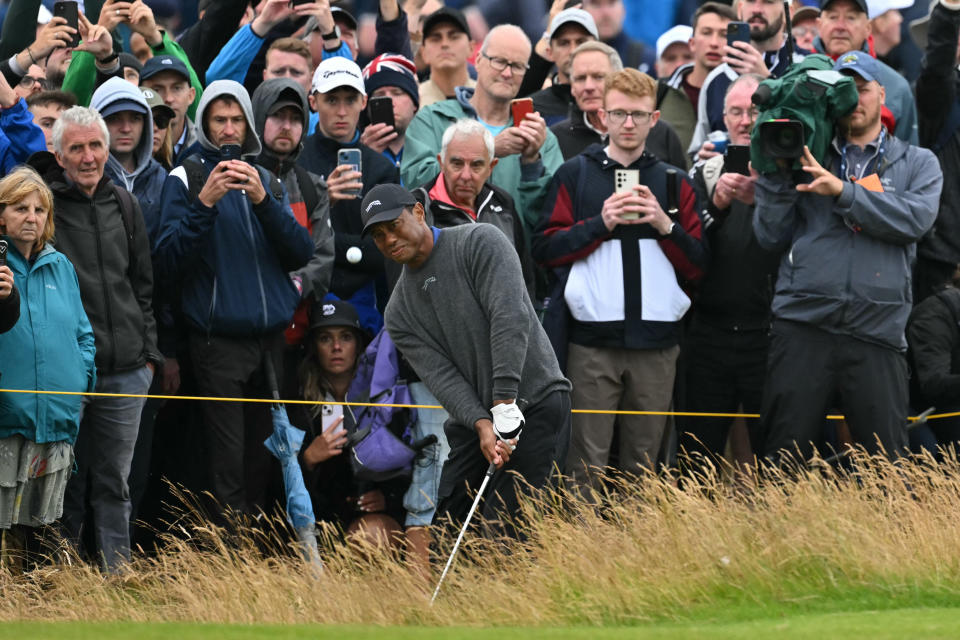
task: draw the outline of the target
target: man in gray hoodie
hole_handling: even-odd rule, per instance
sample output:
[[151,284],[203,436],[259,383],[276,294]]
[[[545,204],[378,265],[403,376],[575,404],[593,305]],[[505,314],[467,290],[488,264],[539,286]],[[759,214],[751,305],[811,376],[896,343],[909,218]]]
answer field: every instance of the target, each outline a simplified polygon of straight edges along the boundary
[[[570,382],[562,375],[554,353],[526,291],[517,252],[504,233],[491,224],[464,225],[440,230],[426,225],[423,206],[400,185],[379,185],[369,192],[362,203],[363,235],[370,234],[383,256],[405,265],[385,311],[386,327],[399,350],[451,416],[444,429],[451,449],[441,475],[435,523],[463,521],[489,464],[497,465],[481,515],[491,521],[502,515],[509,521],[518,515],[518,476],[535,489],[546,486],[555,467],[565,461],[570,435]],[[522,442],[515,440],[522,428]]]
[[110,136],[109,144],[110,152],[105,169],[106,175],[117,185],[132,193],[139,201],[151,242],[155,241],[160,215],[160,193],[168,172],[152,157],[153,135],[153,114],[140,90],[128,81],[117,76],[105,81],[94,93],[91,100],[91,107],[97,110],[106,123]]

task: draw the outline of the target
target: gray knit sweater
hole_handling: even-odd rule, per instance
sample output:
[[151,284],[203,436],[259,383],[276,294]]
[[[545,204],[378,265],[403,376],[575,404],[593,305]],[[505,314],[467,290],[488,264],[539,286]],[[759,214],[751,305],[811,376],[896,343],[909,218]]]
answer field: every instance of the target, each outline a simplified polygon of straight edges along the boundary
[[552,348],[539,322],[526,291],[517,252],[500,230],[489,224],[474,224],[445,229],[439,233],[431,254],[419,269],[404,267],[385,311],[386,326],[397,347],[455,421],[471,429],[478,419],[489,418],[493,400],[516,398],[520,408],[535,404],[555,390],[570,390],[570,383],[562,375]]

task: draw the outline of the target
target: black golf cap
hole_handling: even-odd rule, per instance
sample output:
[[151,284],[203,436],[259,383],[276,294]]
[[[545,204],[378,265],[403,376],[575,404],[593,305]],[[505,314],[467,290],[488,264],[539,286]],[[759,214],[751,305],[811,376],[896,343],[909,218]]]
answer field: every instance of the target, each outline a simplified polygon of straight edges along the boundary
[[362,236],[366,235],[372,226],[382,222],[391,221],[399,217],[403,212],[405,208],[415,206],[418,202],[409,191],[400,185],[391,183],[378,185],[371,189],[364,198],[361,207],[361,216],[363,224]]
[[[858,9],[864,13],[869,15],[869,12],[866,0],[847,0],[854,4]],[[822,0],[821,5],[821,11],[825,10],[832,4],[838,0]]]
[[189,72],[185,64],[179,59],[173,56],[165,55],[152,57],[144,64],[140,74],[141,81],[148,79],[154,75],[166,71],[172,71],[182,76],[190,83],[190,77]]
[[433,28],[439,24],[445,22],[452,23],[462,31],[469,36],[470,32],[467,21],[463,13],[457,9],[445,6],[442,7],[425,18],[422,27],[422,37],[426,38]]
[[310,310],[310,317],[309,330],[313,330],[326,327],[349,327],[355,329],[362,330],[357,312],[353,305],[347,301],[335,300],[326,300],[314,303]]

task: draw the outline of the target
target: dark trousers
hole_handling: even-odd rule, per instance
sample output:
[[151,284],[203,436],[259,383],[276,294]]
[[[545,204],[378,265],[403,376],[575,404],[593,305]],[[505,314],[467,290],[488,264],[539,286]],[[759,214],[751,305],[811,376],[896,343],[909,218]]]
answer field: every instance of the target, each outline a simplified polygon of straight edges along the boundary
[[[518,493],[524,483],[534,488],[545,488],[555,471],[562,467],[569,446],[571,418],[571,406],[569,392],[557,391],[524,410],[525,425],[518,444],[508,463],[494,473],[485,491],[485,497],[477,516],[488,522],[496,521],[502,513],[508,518],[518,515]],[[479,440],[473,425],[465,426],[448,421],[444,428],[451,450],[443,467],[438,494],[438,505],[433,523],[440,524],[450,522],[461,523],[465,520],[477,491],[489,466],[480,449]],[[513,528],[506,522],[503,530],[509,535],[517,535]]]
[[[203,402],[201,408],[212,492],[221,509],[229,508],[240,513],[254,513],[259,509],[270,508],[270,491],[278,466],[262,443],[273,432],[268,403]],[[271,357],[278,379],[283,375],[282,357],[285,341],[281,332],[257,338],[235,338],[190,334],[189,344],[198,392],[202,397],[271,398],[262,370],[265,355]]]
[[[744,413],[760,413],[764,382],[766,374],[769,335],[767,330],[736,331],[694,322],[689,329],[682,348],[685,375],[684,394],[679,411],[708,413],[737,413],[741,406]],[[680,417],[680,451],[693,456],[697,454],[718,458],[722,456],[733,419],[724,417]],[[752,447],[757,454],[759,422],[755,419],[746,419]]]
[[907,446],[906,422],[908,407],[907,365],[903,355],[893,349],[821,330],[811,325],[778,320],[774,324],[768,362],[768,375],[764,391],[762,418],[765,455],[776,463],[785,451],[795,454],[798,449],[805,460],[812,455],[813,442],[819,439],[826,414],[832,400],[837,397],[855,442],[872,454],[879,452],[881,445],[888,456],[895,457],[904,452]]

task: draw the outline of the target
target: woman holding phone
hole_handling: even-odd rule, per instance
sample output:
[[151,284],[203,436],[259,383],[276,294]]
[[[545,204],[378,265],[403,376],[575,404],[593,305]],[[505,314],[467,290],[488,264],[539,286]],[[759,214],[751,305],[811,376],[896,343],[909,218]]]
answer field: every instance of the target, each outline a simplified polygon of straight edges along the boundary
[[[76,392],[92,391],[95,382],[94,335],[81,301],[77,275],[71,262],[49,244],[54,232],[52,193],[35,170],[22,166],[0,180],[0,235],[8,243],[7,260],[20,294],[21,319],[9,332],[0,335],[0,358],[4,362],[3,387],[10,389]],[[25,546],[27,528],[53,523],[62,514],[64,490],[73,465],[73,447],[80,424],[82,397],[78,395],[56,395],[0,392],[0,527],[3,531],[3,553]],[[22,556],[5,556],[17,568],[22,568]]]
[[402,498],[408,482],[386,482],[380,483],[358,482],[352,474],[347,434],[356,423],[350,406],[322,404],[324,400],[343,403],[356,373],[358,360],[368,340],[355,309],[349,302],[335,300],[317,302],[311,310],[309,333],[303,344],[307,353],[301,365],[299,379],[302,398],[319,403],[308,408],[297,422],[306,427],[307,435],[300,453],[301,466],[317,519],[337,524],[351,537],[361,535],[374,544],[396,546],[400,540],[402,515]]

